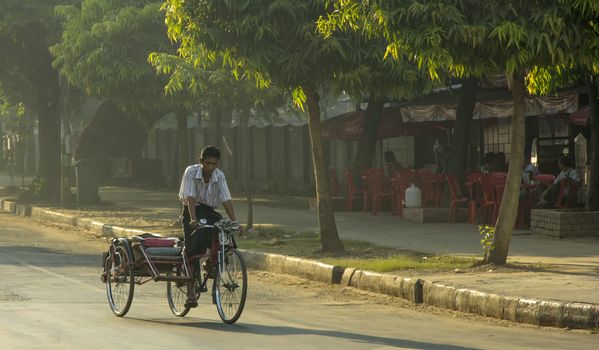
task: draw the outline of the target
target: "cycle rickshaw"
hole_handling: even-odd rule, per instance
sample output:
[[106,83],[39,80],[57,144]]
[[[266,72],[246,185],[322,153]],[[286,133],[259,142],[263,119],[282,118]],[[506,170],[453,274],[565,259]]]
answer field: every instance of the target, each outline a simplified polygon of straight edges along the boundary
[[[167,281],[166,292],[169,308],[175,316],[184,317],[191,309],[185,305],[187,298],[187,282],[193,281],[196,301],[202,293],[208,291],[208,281],[212,280],[212,302],[216,305],[219,315],[223,322],[231,324],[237,321],[241,315],[245,304],[247,289],[247,274],[246,265],[242,255],[236,248],[234,235],[241,230],[238,224],[222,218],[213,225],[207,225],[205,220],[200,220],[200,228],[216,228],[212,238],[210,253],[189,257],[186,253],[183,240],[176,238],[164,238],[158,235],[145,233],[141,235],[127,238],[123,237],[112,239],[108,252],[104,254],[104,270],[100,278],[105,285],[109,304],[113,313],[119,317],[125,316],[129,310],[133,299],[135,285],[141,285],[151,281]],[[189,272],[193,263],[193,274]]]

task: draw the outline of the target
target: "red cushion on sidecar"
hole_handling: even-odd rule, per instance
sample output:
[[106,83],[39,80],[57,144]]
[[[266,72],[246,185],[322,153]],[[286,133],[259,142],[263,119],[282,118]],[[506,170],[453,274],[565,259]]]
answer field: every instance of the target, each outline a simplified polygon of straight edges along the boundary
[[173,247],[177,241],[177,239],[173,238],[145,238],[143,241],[143,245],[146,247]]

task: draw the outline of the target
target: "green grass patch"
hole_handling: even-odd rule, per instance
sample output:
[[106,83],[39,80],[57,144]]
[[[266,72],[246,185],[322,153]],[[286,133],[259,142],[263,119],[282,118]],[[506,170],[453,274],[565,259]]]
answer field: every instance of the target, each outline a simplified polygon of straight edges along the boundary
[[480,263],[480,259],[467,257],[458,257],[443,255],[434,255],[408,250],[401,250],[378,246],[367,242],[355,240],[344,240],[345,253],[339,256],[320,253],[321,245],[318,234],[311,232],[298,233],[281,229],[277,227],[266,227],[262,226],[255,228],[248,238],[238,239],[238,246],[243,249],[252,249],[272,253],[315,259],[330,264],[380,272],[389,272],[409,269],[438,271],[471,268]]
[[478,259],[473,258],[457,257],[443,255],[433,256],[403,255],[396,255],[386,258],[369,259],[351,258],[325,258],[320,260],[326,263],[346,267],[351,267],[370,271],[383,272],[389,272],[409,269],[422,270],[447,270],[471,268],[478,263]]

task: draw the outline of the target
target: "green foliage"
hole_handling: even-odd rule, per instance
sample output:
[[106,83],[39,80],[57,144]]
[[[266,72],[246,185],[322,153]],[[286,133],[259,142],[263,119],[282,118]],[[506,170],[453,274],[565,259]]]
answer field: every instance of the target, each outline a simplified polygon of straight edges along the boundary
[[479,225],[479,233],[482,237],[480,241],[483,253],[484,261],[486,261],[490,253],[494,248],[495,230],[495,226],[483,225]]
[[[436,78],[440,69],[459,75],[463,74],[476,76],[497,70],[510,73],[532,70],[537,66],[553,69],[548,67],[569,67],[577,65],[589,68],[596,66],[599,49],[597,30],[598,7],[595,1],[577,1],[545,0],[533,1],[421,0],[392,1],[376,0],[365,2],[358,0],[338,0],[330,2],[335,10],[320,20],[319,27],[322,32],[329,35],[340,29],[366,32],[371,36],[384,38],[388,44],[386,54],[397,59],[403,55],[414,58],[419,65],[428,65],[429,76]],[[530,79],[539,79],[528,87],[532,90],[542,92],[549,91],[551,82],[537,70]]]
[[269,81],[274,81],[276,85],[291,92],[297,106],[305,103],[305,95],[301,90],[307,85],[314,89],[331,80],[336,72],[340,72],[345,64],[344,55],[348,53],[350,46],[344,41],[337,38],[323,38],[316,30],[316,19],[325,13],[324,1],[308,1],[290,0],[239,2],[204,1],[191,3],[174,0],[165,2],[166,20],[171,38],[181,43],[179,54],[185,59],[192,62],[207,61],[216,57],[222,57],[223,64],[237,77],[243,76],[255,80],[259,86],[270,85]]
[[0,5],[0,65],[0,90],[2,90],[3,99],[14,105],[23,103],[31,107],[39,102],[40,92],[46,89],[49,65],[48,47],[55,43],[59,35],[60,27],[58,19],[54,14],[54,7],[63,4],[72,4],[80,2],[75,0],[1,0]]
[[65,21],[62,41],[50,48],[54,58],[54,64],[72,85],[80,88],[88,94],[113,101],[129,112],[145,117],[158,115],[157,111],[167,112],[180,103],[164,95],[163,89],[167,81],[155,73],[154,69],[147,61],[149,53],[156,52],[174,53],[176,48],[168,39],[163,15],[160,11],[161,2],[146,0],[84,0],[80,8],[75,6],[60,6],[56,11]]

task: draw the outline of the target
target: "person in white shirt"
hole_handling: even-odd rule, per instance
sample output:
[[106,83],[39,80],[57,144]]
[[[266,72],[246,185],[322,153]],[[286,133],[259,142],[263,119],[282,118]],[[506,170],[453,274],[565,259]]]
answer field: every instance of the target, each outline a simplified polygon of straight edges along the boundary
[[527,165],[525,167],[523,171],[522,182],[525,184],[530,185],[534,185],[535,183],[535,177],[540,174],[539,170],[538,169],[533,163],[529,161]]
[[572,202],[569,197],[572,196],[577,196],[576,191],[570,191],[571,187],[579,188],[582,182],[581,178],[577,171],[574,167],[572,162],[569,157],[562,156],[559,160],[558,164],[561,171],[554,181],[554,183],[541,193],[541,201],[537,203],[537,207],[552,207],[555,205],[559,195],[562,183],[565,183],[566,187],[564,189],[564,202]]
[[[223,218],[215,209],[222,203],[227,214],[232,221],[236,221],[235,213],[224,173],[218,167],[220,152],[216,146],[207,146],[201,152],[199,163],[187,167],[183,175],[179,192],[179,198],[183,205],[181,217],[185,238],[185,249],[187,257],[204,254],[210,246],[213,230],[209,228],[197,229],[200,220],[205,219],[207,224],[211,225]],[[193,282],[188,282],[188,299],[185,307],[198,307],[193,290]],[[189,272],[193,273],[194,266]]]

